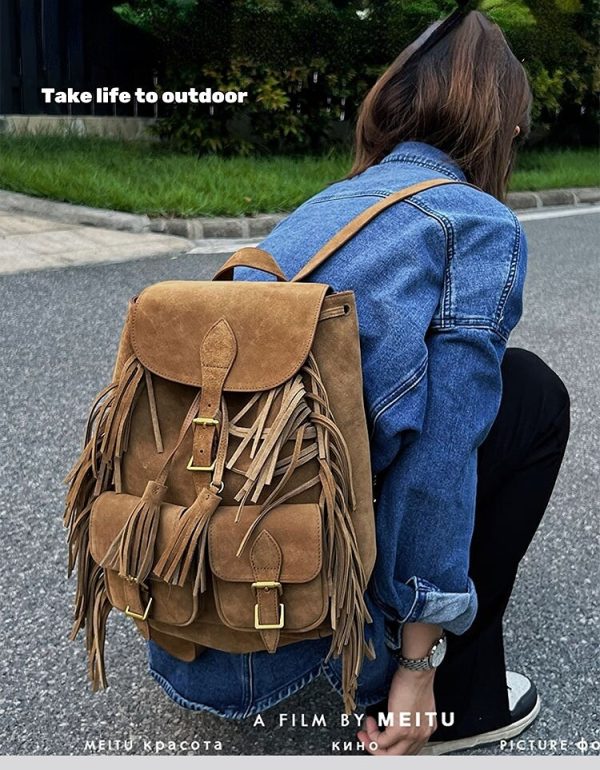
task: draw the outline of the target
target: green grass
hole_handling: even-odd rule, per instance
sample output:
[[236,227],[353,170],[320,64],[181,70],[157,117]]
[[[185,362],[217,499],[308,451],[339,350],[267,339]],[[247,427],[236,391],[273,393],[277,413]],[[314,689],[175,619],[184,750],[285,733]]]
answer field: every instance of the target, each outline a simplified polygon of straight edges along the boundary
[[[350,165],[350,156],[342,154],[320,157],[223,158],[209,157],[198,158],[173,152],[160,144],[141,142],[126,143],[107,139],[41,136],[0,136],[0,188],[52,199],[129,212],[187,217],[209,215],[248,215],[263,212],[289,211],[333,181],[344,176]],[[523,190],[600,185],[599,154],[593,150],[562,150],[526,153],[520,159],[511,190]]]
[[515,171],[511,181],[510,190],[515,191],[533,191],[565,187],[591,187],[600,186],[600,153],[594,149],[564,149],[562,150],[526,151],[518,157]]

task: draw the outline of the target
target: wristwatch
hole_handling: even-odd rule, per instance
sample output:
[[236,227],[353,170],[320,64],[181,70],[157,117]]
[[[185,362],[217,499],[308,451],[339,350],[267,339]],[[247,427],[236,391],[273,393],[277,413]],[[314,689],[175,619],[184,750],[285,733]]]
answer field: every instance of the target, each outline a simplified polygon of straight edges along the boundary
[[429,653],[426,657],[418,659],[411,659],[403,657],[400,649],[392,652],[400,667],[406,668],[413,671],[422,671],[435,669],[440,666],[445,657],[447,646],[446,636],[444,632],[441,637],[434,643]]

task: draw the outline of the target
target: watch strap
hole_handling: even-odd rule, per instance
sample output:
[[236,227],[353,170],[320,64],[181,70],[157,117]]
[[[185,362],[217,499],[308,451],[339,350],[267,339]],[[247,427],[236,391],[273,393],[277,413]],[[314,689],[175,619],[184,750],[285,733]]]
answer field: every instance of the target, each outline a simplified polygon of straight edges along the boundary
[[433,645],[428,655],[422,658],[414,659],[405,658],[402,654],[400,649],[396,650],[393,654],[400,667],[415,671],[433,670],[436,666],[432,664],[432,656],[437,647],[445,641],[445,632]]
[[430,670],[434,668],[431,664],[430,660],[430,656],[418,659],[408,659],[399,654],[395,656],[398,663],[401,667],[414,671]]

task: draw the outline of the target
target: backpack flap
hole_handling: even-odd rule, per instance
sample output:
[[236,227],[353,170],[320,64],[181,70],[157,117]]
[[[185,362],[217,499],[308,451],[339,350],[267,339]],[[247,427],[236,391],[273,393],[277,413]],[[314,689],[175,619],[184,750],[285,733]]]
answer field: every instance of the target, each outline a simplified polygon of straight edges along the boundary
[[[137,496],[109,491],[101,494],[93,503],[91,515],[89,536],[91,556],[98,565],[102,564],[110,548],[130,515],[141,499]],[[154,620],[176,626],[185,626],[194,621],[198,613],[199,603],[199,596],[193,593],[191,581],[182,587],[168,584],[151,573],[148,581],[149,595],[152,599],[148,620]],[[185,507],[163,503],[160,510],[160,517],[157,536],[157,548],[159,552],[164,549]],[[105,568],[107,594],[110,602],[116,609],[125,612],[128,604],[126,589],[126,580],[115,570]]]
[[278,627],[287,632],[304,632],[317,627],[325,618],[328,608],[328,592],[323,570],[322,547],[322,517],[318,503],[281,504],[264,515],[255,527],[240,553],[240,546],[248,529],[260,514],[260,506],[245,506],[236,522],[237,506],[221,506],[213,515],[209,529],[208,551],[217,610],[223,623],[233,629],[244,631],[262,630],[266,627]]
[[237,282],[167,281],[145,288],[133,303],[131,313],[131,342],[138,360],[151,372],[170,381],[197,387],[202,387],[202,364],[198,349],[208,330],[222,318],[226,318],[236,340],[237,352],[224,384],[225,392],[254,392],[268,390],[282,384],[299,370],[311,349],[325,296],[329,287],[323,284],[289,284],[266,282]]

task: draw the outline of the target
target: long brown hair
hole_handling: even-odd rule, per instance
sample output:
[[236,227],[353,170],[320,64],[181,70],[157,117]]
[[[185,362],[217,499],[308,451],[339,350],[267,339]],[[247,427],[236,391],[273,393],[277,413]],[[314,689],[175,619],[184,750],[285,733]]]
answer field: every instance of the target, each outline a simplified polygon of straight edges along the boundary
[[[500,28],[478,11],[470,11],[458,26],[421,55],[418,51],[405,68],[411,56],[441,22],[434,23],[415,41],[405,48],[369,91],[361,107],[356,130],[354,165],[348,177],[353,177],[380,161],[400,142],[410,140],[428,143],[446,152],[463,170],[468,180],[500,200],[504,200],[516,153],[516,148],[529,133],[532,95],[525,70],[512,52]],[[514,133],[517,124],[521,130],[515,142]]]

